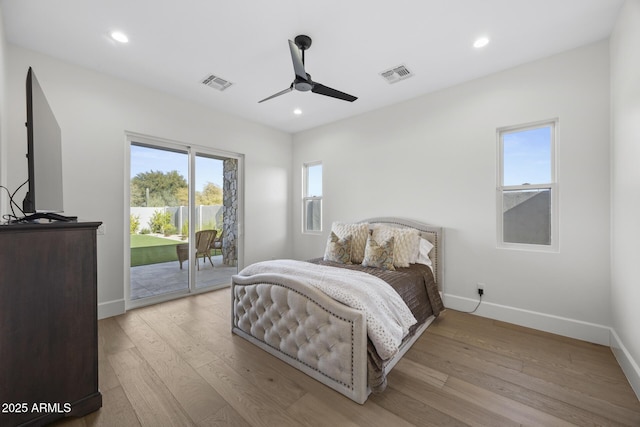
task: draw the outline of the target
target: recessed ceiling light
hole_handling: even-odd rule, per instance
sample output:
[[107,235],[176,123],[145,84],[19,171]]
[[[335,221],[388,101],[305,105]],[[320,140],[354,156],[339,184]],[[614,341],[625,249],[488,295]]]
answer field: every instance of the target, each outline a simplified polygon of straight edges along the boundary
[[121,43],[128,43],[129,39],[128,39],[127,35],[119,31],[115,31],[111,33],[111,37],[115,40]]
[[473,45],[476,48],[481,48],[485,46],[489,43],[489,39],[486,37],[481,37],[477,39],[476,39]]
[[300,115],[302,114],[302,110],[298,108],[294,109],[293,113],[296,115]]

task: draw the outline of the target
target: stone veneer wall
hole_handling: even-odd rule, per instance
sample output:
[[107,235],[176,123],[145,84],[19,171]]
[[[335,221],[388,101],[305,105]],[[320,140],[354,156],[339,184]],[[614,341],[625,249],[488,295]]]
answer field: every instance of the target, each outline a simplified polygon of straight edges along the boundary
[[223,237],[222,246],[223,264],[233,266],[237,265],[237,221],[238,199],[238,163],[237,159],[225,159],[223,163]]

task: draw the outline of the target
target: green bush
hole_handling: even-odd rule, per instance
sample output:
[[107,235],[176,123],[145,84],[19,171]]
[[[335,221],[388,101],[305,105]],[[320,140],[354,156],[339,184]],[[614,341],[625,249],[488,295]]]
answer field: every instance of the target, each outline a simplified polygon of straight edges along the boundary
[[166,236],[174,235],[177,233],[177,229],[174,225],[170,224],[166,226],[165,226],[163,230],[163,234]]
[[130,234],[135,234],[140,225],[140,217],[137,215],[130,215]]
[[151,217],[148,224],[152,233],[160,233],[164,234],[167,227],[172,226],[171,222],[171,212],[163,212],[159,210],[155,210]]
[[151,232],[148,228],[144,228],[142,229],[141,229],[139,234],[144,235],[150,234]]

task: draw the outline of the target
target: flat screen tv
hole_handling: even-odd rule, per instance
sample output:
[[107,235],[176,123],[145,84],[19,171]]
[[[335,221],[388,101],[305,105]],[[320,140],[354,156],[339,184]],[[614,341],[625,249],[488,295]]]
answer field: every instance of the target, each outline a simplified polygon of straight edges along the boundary
[[28,190],[23,202],[23,210],[26,215],[22,220],[27,221],[42,219],[61,221],[71,221],[77,218],[61,215],[63,208],[62,153],[61,140],[61,130],[32,68],[30,67],[27,74],[26,82],[27,136]]

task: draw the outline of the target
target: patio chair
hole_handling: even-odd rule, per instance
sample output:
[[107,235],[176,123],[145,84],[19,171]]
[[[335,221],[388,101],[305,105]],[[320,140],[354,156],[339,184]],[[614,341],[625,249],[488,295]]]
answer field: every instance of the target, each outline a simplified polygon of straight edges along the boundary
[[180,269],[182,269],[182,265],[184,261],[188,259],[188,251],[189,253],[188,243],[182,243],[184,244],[180,244],[176,245],[176,249],[178,260],[180,265]]
[[216,251],[220,251],[220,254],[222,254],[222,238],[223,240],[222,232],[220,235],[216,235],[216,237],[213,242],[212,247],[214,257],[216,255]]
[[[195,260],[199,270],[198,256],[202,256],[203,260],[206,256],[214,267],[211,257],[211,250],[214,249],[214,241],[218,230],[202,230],[195,233],[196,241],[196,258]],[[188,243],[176,245],[177,256],[180,265],[180,269],[182,269],[182,264],[188,257]]]
[[199,264],[198,257],[202,256],[203,260],[206,256],[208,258],[213,268],[214,266],[211,257],[211,252],[217,232],[217,230],[203,230],[196,232],[196,263],[199,271]]

